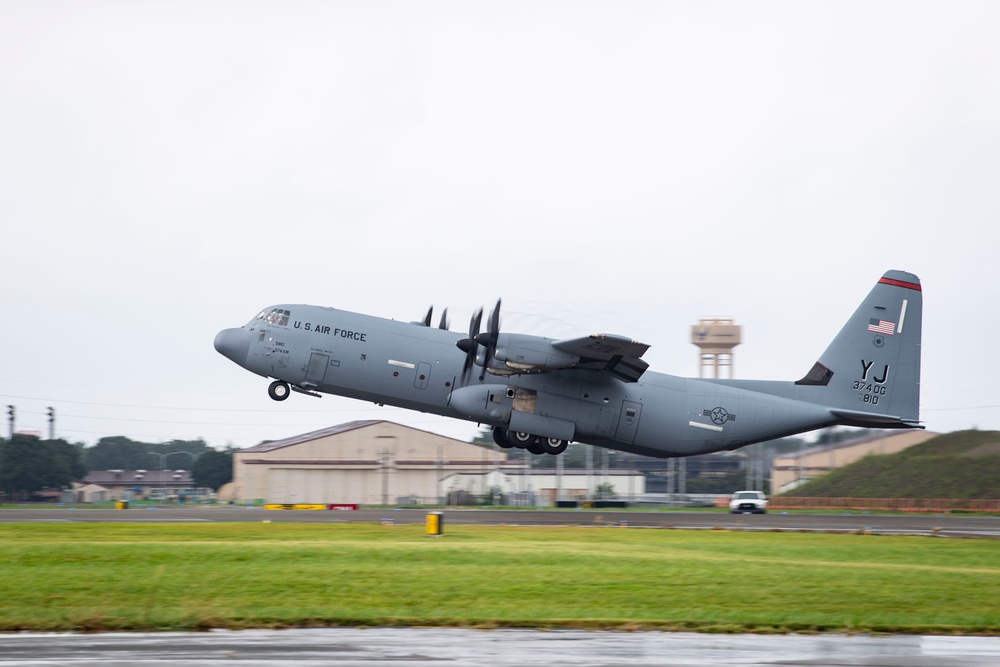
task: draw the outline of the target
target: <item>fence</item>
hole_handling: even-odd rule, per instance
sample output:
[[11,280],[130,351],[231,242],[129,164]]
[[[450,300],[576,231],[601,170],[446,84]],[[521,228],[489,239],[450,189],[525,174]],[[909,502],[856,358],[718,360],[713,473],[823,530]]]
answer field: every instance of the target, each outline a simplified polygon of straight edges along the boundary
[[934,512],[938,513],[955,511],[976,512],[1000,512],[1000,499],[918,499],[896,498],[858,498],[836,497],[788,497],[780,496],[771,498],[768,505],[768,510],[807,509],[877,510],[904,512]]

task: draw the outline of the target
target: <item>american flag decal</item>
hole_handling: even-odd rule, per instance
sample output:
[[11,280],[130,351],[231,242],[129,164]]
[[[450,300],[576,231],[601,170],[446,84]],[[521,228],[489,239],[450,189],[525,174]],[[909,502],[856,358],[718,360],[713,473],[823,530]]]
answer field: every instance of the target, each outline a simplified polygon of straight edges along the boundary
[[875,319],[873,318],[869,320],[868,331],[889,335],[893,335],[895,326],[895,323],[890,321]]

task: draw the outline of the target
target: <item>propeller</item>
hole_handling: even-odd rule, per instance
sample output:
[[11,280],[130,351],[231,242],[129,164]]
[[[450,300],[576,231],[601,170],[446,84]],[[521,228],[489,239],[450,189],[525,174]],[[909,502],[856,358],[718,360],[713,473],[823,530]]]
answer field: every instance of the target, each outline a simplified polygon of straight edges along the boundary
[[467,354],[463,367],[463,376],[467,374],[475,361],[478,350],[478,344],[477,339],[479,331],[483,312],[481,306],[473,315],[470,321],[469,334],[469,338],[460,340],[456,343],[457,347]]
[[[441,319],[440,317],[438,328],[446,331],[450,325],[447,314],[449,309],[445,308],[442,312]],[[433,314],[433,305],[431,305],[423,319],[419,324],[430,328]],[[415,321],[414,324],[418,324]]]
[[[466,354],[463,370],[463,376],[466,376],[473,365],[480,365],[487,371],[495,355],[499,337],[499,319],[501,300],[499,299],[490,314],[485,332],[480,332],[483,311],[482,307],[478,308],[471,318],[468,338],[460,340],[455,344]],[[482,359],[479,356],[479,347],[483,347]]]
[[499,334],[499,318],[501,303],[499,298],[496,304],[490,315],[487,325],[487,331],[478,335],[476,339],[479,344],[484,346],[483,368],[488,368],[495,355]]

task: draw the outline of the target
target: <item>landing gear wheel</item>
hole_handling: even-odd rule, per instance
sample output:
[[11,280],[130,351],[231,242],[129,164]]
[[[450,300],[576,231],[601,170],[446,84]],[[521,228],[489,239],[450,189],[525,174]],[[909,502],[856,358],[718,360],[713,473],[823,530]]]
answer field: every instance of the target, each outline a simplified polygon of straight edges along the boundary
[[556,438],[545,438],[540,440],[542,448],[546,454],[554,455],[558,455],[564,452],[568,446],[568,441]]
[[500,427],[494,427],[493,432],[493,438],[495,443],[501,448],[508,449],[513,447],[513,443],[508,439],[506,430]]
[[535,440],[535,436],[529,433],[521,431],[513,432],[508,430],[506,434],[510,442],[516,447],[524,449]]
[[277,380],[268,385],[268,394],[270,398],[276,401],[282,401],[288,398],[290,391],[289,385],[283,381]]
[[536,438],[533,442],[529,443],[526,447],[527,451],[535,455],[541,455],[545,454],[545,450],[541,440]]

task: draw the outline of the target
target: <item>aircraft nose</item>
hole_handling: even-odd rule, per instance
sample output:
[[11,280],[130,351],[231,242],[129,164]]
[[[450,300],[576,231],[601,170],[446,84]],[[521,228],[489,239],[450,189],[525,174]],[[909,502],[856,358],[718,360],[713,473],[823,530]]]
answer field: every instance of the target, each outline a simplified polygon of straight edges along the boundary
[[236,363],[242,366],[246,363],[250,345],[250,336],[243,328],[229,328],[219,332],[215,338],[214,343],[215,349],[221,354]]

